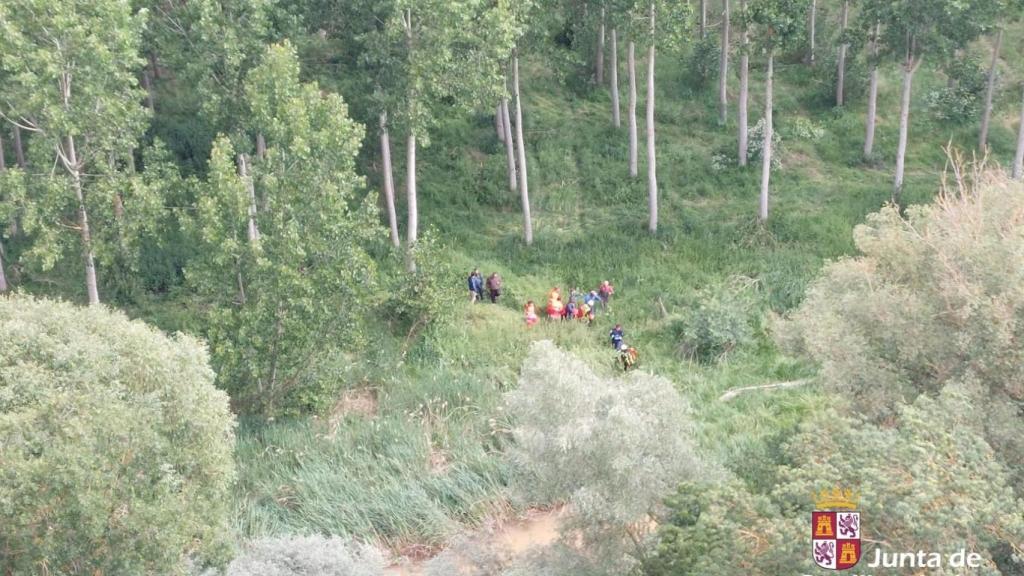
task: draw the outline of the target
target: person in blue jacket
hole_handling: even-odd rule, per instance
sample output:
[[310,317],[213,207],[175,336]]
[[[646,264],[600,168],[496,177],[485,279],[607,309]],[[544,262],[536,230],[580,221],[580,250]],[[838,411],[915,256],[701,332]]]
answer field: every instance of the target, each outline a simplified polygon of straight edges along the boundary
[[623,342],[623,330],[620,324],[616,324],[609,334],[612,346],[615,350],[619,350]]
[[483,280],[479,270],[475,268],[471,273],[467,279],[468,287],[470,292],[471,302],[483,301]]

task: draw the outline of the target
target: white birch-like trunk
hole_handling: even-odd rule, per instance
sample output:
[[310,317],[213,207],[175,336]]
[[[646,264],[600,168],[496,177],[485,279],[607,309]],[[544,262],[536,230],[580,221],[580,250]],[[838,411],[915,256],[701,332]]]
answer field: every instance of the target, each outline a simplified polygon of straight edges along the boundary
[[[742,33],[742,42],[740,62],[740,80],[738,110],[738,163],[741,167],[747,165],[748,155],[748,111],[749,89],[749,31],[747,26],[744,22]],[[741,0],[741,11],[746,19],[746,0]]]
[[1013,179],[1020,180],[1024,175],[1024,98],[1022,98],[1022,103],[1021,107],[1016,149],[1012,169],[1012,175]]
[[707,30],[707,0],[700,0],[699,5],[700,18],[699,19],[699,28],[700,38],[702,39],[706,38]]
[[509,106],[507,98],[503,98],[501,103],[503,118],[504,138],[506,151],[509,182],[509,189],[514,192],[517,188],[517,184],[518,178],[517,174],[515,145],[510,118]]
[[258,160],[262,160],[265,158],[267,149],[265,137],[262,133],[258,133],[256,137],[256,157]]
[[811,0],[809,20],[809,51],[807,57],[808,63],[813,66],[815,63],[816,37],[816,16],[817,0]]
[[[9,287],[6,277],[4,263],[3,259],[4,255],[4,246],[2,240],[2,236],[0,236],[0,293],[4,293],[8,291]],[[6,171],[6,165],[4,157],[3,142],[2,136],[0,139],[0,172]]]
[[621,127],[620,108],[620,102],[618,74],[617,29],[611,28],[611,67],[610,71],[612,111],[612,121],[615,128]]
[[[418,236],[418,215],[416,169],[416,154],[417,138],[415,133],[411,128],[407,138],[406,188],[408,217],[407,226],[407,248],[411,250],[415,246]],[[415,271],[415,264],[410,257],[409,262],[410,271]]]
[[901,93],[901,103],[899,123],[899,135],[895,166],[892,200],[895,204],[899,204],[904,182],[905,160],[908,135],[911,98],[913,76],[921,60],[920,56],[915,59],[913,52],[908,52],[904,66]]
[[728,95],[727,91],[728,83],[728,70],[730,35],[730,19],[729,0],[723,0],[723,14],[721,41],[721,46],[719,66],[719,123],[724,126],[727,122],[728,100]]
[[527,166],[523,130],[522,107],[519,78],[518,56],[516,52],[513,56],[513,93],[516,104],[515,118],[519,184],[524,222],[524,241],[528,246],[532,244],[533,236],[532,222],[528,189]]
[[238,168],[239,174],[246,188],[248,196],[248,228],[247,237],[250,244],[255,244],[259,239],[259,233],[256,220],[257,212],[257,208],[254,184],[248,169],[248,160],[246,154],[238,154]]
[[765,85],[765,105],[764,118],[765,122],[764,137],[762,148],[762,169],[758,219],[763,223],[767,221],[769,212],[769,191],[772,155],[773,123],[773,86],[774,50],[769,48],[767,56],[767,69]]
[[992,109],[992,102],[995,89],[995,78],[1003,35],[1003,31],[1001,28],[997,33],[993,49],[992,57],[988,74],[986,90],[979,135],[979,149],[983,152],[988,148],[987,140]]
[[635,58],[635,42],[631,40],[628,46],[628,55],[627,62],[629,82],[628,107],[629,141],[629,175],[635,178],[638,174],[638,141],[636,111],[637,103],[636,73]]
[[[837,63],[836,104],[840,108],[844,105],[845,79],[845,74],[846,58],[848,47],[847,43],[843,41],[839,48]],[[844,0],[842,5],[841,16],[841,34],[845,34],[848,24],[849,0]]]
[[655,125],[655,44],[654,40],[655,26],[655,5],[653,2],[650,7],[650,25],[651,43],[648,56],[647,99],[646,121],[647,141],[649,221],[649,232],[656,233],[658,224],[658,194],[656,170]]
[[26,168],[26,162],[20,127],[15,124],[13,128],[13,140],[15,155],[15,160],[18,167],[22,169]]
[[864,149],[864,157],[869,159],[873,152],[873,147],[876,121],[876,117],[878,86],[878,38],[880,31],[880,23],[876,23],[871,42],[871,48],[869,80],[869,90],[867,107],[866,130]]
[[401,244],[395,202],[395,195],[389,131],[386,112],[381,112],[379,120],[384,192],[386,207],[388,218],[391,241],[394,247],[398,248]]
[[600,20],[598,37],[596,59],[596,83],[600,88],[604,83],[604,63],[605,41],[605,9],[602,7],[601,14],[601,20]]
[[81,175],[81,166],[78,160],[73,136],[67,136],[63,153],[65,166],[71,177],[71,184],[78,203],[79,229],[82,245],[88,301],[89,305],[95,305],[100,303],[92,240]]
[[503,125],[503,111],[500,101],[496,108],[495,117],[494,115],[496,133],[498,140],[504,142],[505,133]]
[[2,240],[0,240],[0,293],[6,293],[9,289],[8,282],[6,276],[4,260],[4,248]]

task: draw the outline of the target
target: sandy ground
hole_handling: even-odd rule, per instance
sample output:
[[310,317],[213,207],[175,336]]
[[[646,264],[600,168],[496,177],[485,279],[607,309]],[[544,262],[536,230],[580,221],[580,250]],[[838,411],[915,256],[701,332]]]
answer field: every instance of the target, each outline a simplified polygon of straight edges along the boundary
[[[560,519],[564,512],[563,507],[549,510],[530,510],[522,518],[505,523],[496,529],[484,535],[472,535],[476,537],[483,537],[493,545],[514,557],[535,547],[548,545],[557,540]],[[391,576],[423,576],[427,559],[391,565],[384,573]]]

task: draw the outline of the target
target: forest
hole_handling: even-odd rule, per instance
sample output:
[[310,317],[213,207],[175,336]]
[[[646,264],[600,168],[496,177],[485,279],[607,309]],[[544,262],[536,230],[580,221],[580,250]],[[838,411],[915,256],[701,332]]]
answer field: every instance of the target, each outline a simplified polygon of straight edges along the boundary
[[[1016,0],[3,0],[0,4],[0,576],[62,576],[775,576],[831,573],[1024,576],[1024,3]],[[938,565],[868,567],[870,560],[919,555]]]

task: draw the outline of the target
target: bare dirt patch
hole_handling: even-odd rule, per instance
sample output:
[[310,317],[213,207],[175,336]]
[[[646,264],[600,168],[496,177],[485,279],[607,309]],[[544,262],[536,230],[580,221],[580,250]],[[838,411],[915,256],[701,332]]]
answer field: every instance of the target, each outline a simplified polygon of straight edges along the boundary
[[[522,516],[467,535],[463,541],[473,548],[490,550],[492,554],[510,562],[520,555],[534,548],[550,545],[558,539],[560,521],[565,512],[564,506],[551,509],[531,509]],[[394,564],[385,570],[385,574],[392,576],[422,576],[425,572],[426,564],[431,558],[421,554],[407,555],[403,562]],[[472,560],[465,556],[456,547],[445,551],[455,556],[455,564],[464,568],[458,573],[475,574]]]

